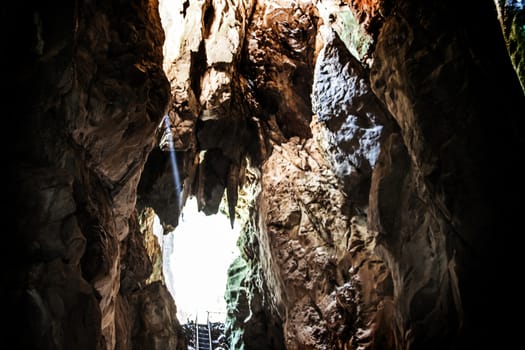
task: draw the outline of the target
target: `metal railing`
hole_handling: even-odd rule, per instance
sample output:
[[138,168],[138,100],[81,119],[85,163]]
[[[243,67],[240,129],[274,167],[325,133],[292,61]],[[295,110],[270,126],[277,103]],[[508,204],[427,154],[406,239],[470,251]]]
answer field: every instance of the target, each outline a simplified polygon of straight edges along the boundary
[[195,320],[195,342],[196,350],[212,350],[213,348],[212,340],[211,335],[211,330],[209,316],[209,312],[207,312],[207,316],[206,323],[200,324],[199,325],[198,314],[196,315]]
[[194,342],[196,350],[213,350],[212,336],[211,332],[211,328],[210,314],[225,315],[225,312],[217,311],[206,311],[206,323],[199,324],[198,313],[196,313],[195,318],[195,323]]

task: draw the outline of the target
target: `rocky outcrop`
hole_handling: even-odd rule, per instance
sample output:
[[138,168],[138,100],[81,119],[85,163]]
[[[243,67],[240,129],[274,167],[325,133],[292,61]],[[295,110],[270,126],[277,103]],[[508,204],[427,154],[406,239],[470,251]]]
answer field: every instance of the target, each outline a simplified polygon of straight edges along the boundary
[[155,213],[151,208],[147,208],[141,212],[139,219],[141,238],[148,258],[152,265],[152,270],[145,281],[146,285],[156,281],[164,281],[163,268],[163,254],[161,246],[154,232]]
[[[308,124],[311,117],[310,98],[317,28],[316,8],[312,4],[280,3],[256,3],[252,1],[214,2],[198,2],[190,1],[177,18],[184,23],[182,35],[174,29],[172,15],[166,17],[165,24],[168,39],[172,38],[180,43],[178,50],[171,48],[166,68],[173,96],[169,112],[169,131],[162,130],[158,137],[161,149],[169,150],[172,146],[176,153],[177,165],[183,184],[176,194],[158,190],[168,185],[172,175],[167,153],[157,152],[151,154],[139,187],[139,205],[153,207],[165,226],[176,226],[180,204],[176,197],[183,203],[188,196],[196,196],[200,210],[207,214],[216,214],[224,191],[228,197],[230,217],[235,218],[234,209],[238,199],[237,194],[243,161],[247,155],[255,162],[259,162],[266,157],[272,142],[280,143],[289,136],[310,134]],[[263,35],[267,38],[263,43],[257,39]],[[299,23],[291,29],[287,23]]]
[[[378,1],[372,6],[366,6],[362,8],[372,12],[369,14],[355,11],[357,7],[351,7],[343,1],[329,0],[324,0],[316,3],[318,11],[324,25],[329,27],[331,30],[336,32],[339,38],[345,45],[355,59],[361,61],[359,65],[369,65],[372,59],[371,54],[373,50],[374,39],[372,35],[373,31],[370,31],[370,24],[366,17],[368,14],[372,20],[378,22],[374,26],[376,27],[383,18],[378,15],[377,8],[380,6]],[[321,39],[317,46],[318,49],[326,34],[321,30],[317,39]],[[355,0],[349,3],[355,4]]]
[[[383,198],[376,198],[370,223],[379,230],[380,244],[378,248],[393,276],[396,313],[401,316],[395,328],[402,330],[400,348],[454,348],[500,346],[508,340],[492,335],[499,326],[485,322],[487,314],[496,319],[504,318],[505,307],[487,311],[486,302],[493,298],[505,298],[497,291],[486,289],[486,276],[497,271],[491,260],[504,259],[504,254],[494,250],[492,246],[502,232],[511,232],[517,223],[512,213],[518,208],[510,204],[502,218],[495,214],[497,205],[508,201],[510,188],[519,189],[519,181],[510,165],[512,156],[502,154],[486,141],[511,149],[523,147],[523,137],[510,131],[521,123],[518,110],[523,110],[524,99],[511,67],[492,7],[488,4],[476,7],[475,13],[470,6],[458,6],[452,17],[446,3],[421,5],[406,1],[395,2],[393,13],[387,17],[379,34],[371,73],[373,90],[383,100],[398,123],[407,154],[392,139],[389,150],[383,150],[383,164],[391,168],[390,176],[379,175],[387,169],[380,166],[376,179],[380,182],[372,185]],[[409,162],[411,170],[404,174],[392,164]],[[507,122],[493,123],[495,114]],[[486,167],[495,159],[502,166]],[[498,87],[497,91],[484,89],[486,85]],[[392,200],[390,209],[381,208],[381,203],[388,205]],[[492,43],[492,49],[487,50],[486,42]],[[392,191],[400,185],[402,190]]]
[[242,180],[243,185],[240,189],[237,211],[240,220],[239,224],[241,228],[238,244],[241,254],[233,261],[228,270],[228,277],[225,295],[227,306],[227,314],[225,328],[225,334],[228,340],[230,349],[284,349],[282,319],[277,313],[271,290],[266,282],[265,273],[260,263],[259,246],[257,231],[257,199],[261,189],[260,182],[260,173],[259,169],[248,164]]
[[3,324],[8,328],[4,337],[23,349],[52,349],[75,343],[79,349],[103,349],[101,319],[101,312],[93,287],[83,277],[80,263],[86,248],[86,238],[83,234],[76,215],[77,209],[73,192],[73,177],[66,170],[53,167],[32,167],[28,165],[19,169],[16,185],[19,197],[16,203],[18,236],[12,247],[5,254],[13,259],[4,269],[2,276],[4,315],[9,322]]
[[[384,261],[391,278],[391,296],[389,324],[382,325],[392,334],[389,348],[404,349],[412,347],[438,349],[448,348],[453,341],[461,322],[462,308],[456,265],[456,258],[447,256],[447,237],[443,232],[449,225],[443,216],[421,205],[421,201],[428,197],[425,187],[419,182],[415,168],[411,164],[408,154],[399,134],[395,133],[383,144],[382,155],[373,174],[368,222],[370,231],[376,232],[376,252]],[[425,263],[418,263],[424,259]]]
[[216,214],[222,197],[226,189],[231,215],[234,218],[239,171],[253,135],[248,125],[251,116],[243,96],[246,83],[239,76],[237,70],[249,16],[254,5],[253,1],[188,1],[179,14],[175,14],[184,25],[182,35],[179,26],[174,26],[168,15],[164,24],[168,39],[172,39],[180,43],[179,48],[172,48],[168,55],[169,61],[165,63],[167,75],[171,83],[172,100],[168,112],[169,128],[159,135],[160,147],[164,150],[175,149],[178,168],[183,184],[177,191],[177,201],[159,191],[171,176],[172,169],[166,165],[169,156],[166,152],[153,159],[156,169],[144,181],[144,196],[151,196],[151,188],[159,199],[146,200],[144,204],[155,209],[164,225],[176,226],[178,215],[168,214],[181,211],[178,207],[189,196],[196,196],[199,210],[207,214]]
[[[236,338],[253,329],[254,316],[250,302],[255,297],[268,310],[261,319],[270,316],[274,324],[282,323],[285,347],[289,349],[339,348],[345,345],[386,344],[393,342],[393,335],[379,329],[388,317],[392,317],[389,306],[384,306],[389,296],[391,281],[381,260],[374,252],[375,238],[367,229],[364,214],[367,206],[372,170],[377,160],[381,140],[391,129],[388,112],[371,91],[365,66],[354,58],[331,26],[325,29],[324,47],[317,59],[317,68],[306,64],[313,80],[313,104],[318,116],[305,135],[288,139],[283,132],[276,140],[271,138],[268,157],[262,168],[261,192],[256,202],[258,210],[251,213],[256,226],[249,231],[251,238],[242,241],[241,249],[250,253],[244,255],[243,269],[239,261],[232,266],[233,304],[230,316],[242,321],[249,315],[247,322],[230,322],[230,334]],[[286,90],[288,85],[280,84],[269,74],[266,85]],[[248,348],[263,348],[262,343],[245,341],[241,343]],[[268,100],[257,98],[263,112]],[[234,284],[244,272],[244,284]],[[246,305],[237,310],[236,305]],[[308,96],[307,105],[312,105]],[[273,330],[273,336],[280,333]]]
[[324,127],[319,129],[320,134],[315,136],[323,146],[323,152],[343,185],[343,189],[350,198],[353,206],[365,210],[367,206],[371,174],[380,152],[380,147],[383,136],[390,132],[391,126],[390,116],[383,105],[372,92],[368,78],[368,72],[361,62],[354,58],[333,28],[329,27],[322,27],[321,31],[324,35],[324,46],[317,59],[312,97],[313,111]]
[[281,320],[275,312],[266,296],[271,295],[264,278],[264,271],[257,264],[257,259],[238,257],[230,266],[228,272],[228,282],[225,294],[225,298],[228,306],[226,329],[225,333],[230,349],[284,349],[283,334]]
[[121,280],[115,319],[116,331],[116,342],[115,349],[170,349],[183,350],[187,349],[188,340],[176,316],[177,310],[173,299],[165,283],[163,272],[163,253],[154,231],[155,212],[150,208],[146,208],[138,217],[134,217],[132,228],[127,238],[121,244],[122,258],[120,276]]
[[256,102],[252,112],[270,131],[267,137],[278,143],[289,137],[294,136],[306,137],[310,135],[309,124],[311,117],[311,108],[310,97],[313,72],[318,15],[316,7],[312,4],[307,2],[283,1],[274,0],[263,2],[257,2],[246,37],[245,50],[243,57],[241,72],[250,82]]
[[[523,98],[508,60],[492,8],[486,4],[474,12],[467,5],[458,7],[452,18],[445,4],[417,5],[406,0],[381,4],[352,3],[353,9],[364,26],[377,41],[373,46],[372,83],[367,83],[367,70],[343,54],[341,42],[328,39],[318,58],[319,71],[313,87],[313,105],[323,126],[314,126],[312,133],[321,146],[314,149],[310,138],[280,138],[280,146],[274,145],[262,169],[262,187],[258,202],[256,244],[246,243],[259,251],[252,260],[264,269],[256,275],[266,282],[275,319],[282,322],[286,348],[411,348],[440,349],[507,342],[490,334],[490,329],[504,330],[484,321],[484,312],[505,319],[505,309],[489,310],[481,305],[492,297],[505,298],[497,291],[486,291],[484,273],[496,273],[493,258],[506,259],[490,247],[497,234],[516,227],[516,206],[510,205],[503,222],[494,216],[495,204],[509,201],[508,190],[494,190],[493,183],[505,182],[505,188],[520,188],[508,154],[500,155],[485,141],[494,138],[511,149],[522,148],[523,137],[494,125],[490,115],[501,115],[515,130],[520,124],[516,111],[523,109]],[[491,98],[481,81],[505,87]],[[331,176],[310,165],[310,157],[315,159],[318,155]],[[330,186],[348,197],[334,198],[326,188],[329,178],[338,179]],[[499,167],[486,169],[490,159],[505,159],[504,171]],[[349,162],[363,162],[370,168],[361,175]],[[496,45],[493,51],[482,50],[482,43],[488,40]],[[369,136],[369,132],[387,126],[382,135]],[[475,31],[480,23],[487,23],[482,34]],[[474,329],[482,329],[486,337],[476,337]],[[323,181],[313,180],[310,174],[322,174]],[[262,111],[266,99],[259,99]],[[334,228],[336,219],[343,222]],[[361,105],[373,109],[363,111]],[[379,14],[374,23],[369,20]]]
[[350,6],[356,19],[366,31],[372,34],[376,34],[379,27],[381,27],[384,17],[389,11],[392,5],[392,1],[384,0],[349,0],[343,2]]
[[[259,259],[277,310],[283,319],[284,338],[287,349],[338,349],[346,345],[356,347],[391,341],[387,336],[374,333],[382,326],[382,315],[390,309],[384,305],[389,298],[390,286],[389,274],[380,258],[374,253],[375,236],[367,230],[365,218],[351,210],[350,201],[342,190],[338,177],[332,172],[330,164],[324,160],[322,150],[314,138],[303,141],[293,138],[288,142],[276,147],[263,168],[262,187],[259,205],[260,229],[258,235]],[[312,124],[314,136],[322,126]]]
[[164,349],[187,350],[187,340],[182,328],[176,317],[176,307],[171,295],[164,284],[160,281],[156,281],[128,295],[119,296],[117,303],[117,310],[119,317],[117,319],[117,330],[118,340],[115,349],[140,349],[147,350],[151,349],[158,350]]

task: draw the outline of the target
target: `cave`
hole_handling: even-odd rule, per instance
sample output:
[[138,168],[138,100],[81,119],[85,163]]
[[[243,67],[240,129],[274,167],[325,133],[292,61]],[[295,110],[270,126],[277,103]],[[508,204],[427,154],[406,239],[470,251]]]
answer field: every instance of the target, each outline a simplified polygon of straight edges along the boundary
[[[239,255],[227,270],[225,336],[230,350],[384,350],[506,349],[520,346],[520,290],[523,177],[519,168],[524,149],[525,83],[525,12],[522,0],[427,0],[192,0],[8,2],[3,12],[5,86],[3,113],[7,167],[2,263],[2,346],[18,349],[139,350],[189,349],[189,340],[162,271],[162,252],[154,228],[156,219],[166,233],[178,228],[183,207],[192,199],[203,215],[226,215],[239,230]],[[176,169],[180,184],[173,184]]]

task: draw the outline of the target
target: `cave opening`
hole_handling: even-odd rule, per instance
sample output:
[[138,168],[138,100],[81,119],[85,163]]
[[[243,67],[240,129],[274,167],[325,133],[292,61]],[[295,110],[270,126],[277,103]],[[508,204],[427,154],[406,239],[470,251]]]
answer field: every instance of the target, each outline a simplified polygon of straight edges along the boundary
[[[177,304],[177,318],[182,323],[188,324],[197,320],[199,323],[208,321],[226,323],[226,302],[224,296],[227,280],[228,268],[238,255],[237,240],[239,233],[239,225],[230,221],[226,197],[223,198],[216,214],[210,215],[200,208],[196,197],[191,196],[182,200],[182,188],[177,169],[183,165],[172,158],[169,166],[173,169],[175,191],[180,208],[178,223],[170,232],[165,232],[171,227],[161,225],[159,217],[155,219],[154,231],[162,250],[162,268],[167,287]],[[206,58],[203,43],[199,45],[198,52],[194,52],[183,44],[181,40],[186,29],[181,24],[187,19],[203,17],[202,37],[208,37],[214,17],[214,8],[211,3],[202,8],[187,2],[174,2],[159,0],[159,13],[165,37],[163,48],[163,69],[167,76],[176,81],[181,77],[172,74],[174,62],[186,53],[190,52],[199,68],[193,73],[192,88],[196,96],[200,96],[200,77],[206,68]],[[171,155],[178,153],[174,143],[170,143]],[[172,128],[166,127],[170,132]],[[189,188],[188,193],[193,192]]]
[[192,197],[187,200],[182,210],[178,226],[170,232],[164,233],[158,217],[155,218],[154,232],[161,246],[163,258],[163,272],[168,290],[176,302],[177,308],[177,317],[181,323],[189,323],[197,321],[202,324],[207,321],[225,323],[226,313],[226,303],[224,297],[227,280],[227,272],[230,265],[238,256],[237,240],[239,235],[238,225],[231,227],[229,219],[222,208],[216,215],[206,215],[198,209],[196,198]]

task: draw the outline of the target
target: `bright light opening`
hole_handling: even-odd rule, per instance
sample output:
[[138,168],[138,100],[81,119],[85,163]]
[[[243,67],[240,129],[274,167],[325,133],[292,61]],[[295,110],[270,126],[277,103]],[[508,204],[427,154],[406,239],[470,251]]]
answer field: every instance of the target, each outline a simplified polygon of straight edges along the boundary
[[[238,228],[231,229],[229,218],[222,214],[208,216],[198,211],[195,197],[186,201],[179,223],[174,231],[164,236],[157,216],[155,220],[154,232],[158,239],[163,253],[163,273],[166,284],[175,301],[177,308],[177,318],[182,323],[195,320],[197,315],[199,322],[205,322],[208,316],[211,322],[225,322],[226,308],[224,296],[227,279],[227,269],[239,253],[236,244],[238,236]],[[185,21],[184,12],[189,19],[193,15],[191,6],[187,7],[189,3],[179,0],[175,1],[159,0],[159,12],[165,36],[163,51],[164,57],[164,70],[170,81],[177,83],[177,70],[173,70],[172,64],[181,54],[181,47]],[[174,170],[174,177],[175,187],[180,188],[178,177]],[[172,165],[177,163],[172,159]]]
[[232,230],[229,219],[222,214],[207,216],[203,212],[198,212],[196,198],[190,198],[185,204],[179,224],[175,230],[166,235],[162,235],[162,229],[157,218],[154,231],[162,247],[163,255],[163,271],[167,287],[174,299],[177,307],[177,317],[182,324],[194,320],[198,317],[199,322],[205,322],[208,316],[211,322],[225,322],[226,310],[226,305],[224,297],[227,280],[227,271],[229,266],[239,254],[236,244],[239,233],[237,227]]

